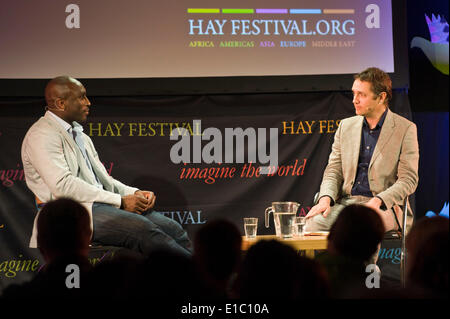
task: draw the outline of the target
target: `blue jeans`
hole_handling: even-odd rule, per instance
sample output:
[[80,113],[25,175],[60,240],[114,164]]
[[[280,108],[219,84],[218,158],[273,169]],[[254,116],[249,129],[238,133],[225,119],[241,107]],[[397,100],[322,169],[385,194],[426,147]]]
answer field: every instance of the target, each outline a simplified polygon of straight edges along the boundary
[[179,223],[155,211],[150,211],[146,212],[141,215],[122,210],[108,204],[100,203],[94,203],[92,207],[93,225],[93,241],[105,245],[124,247],[147,255],[153,251],[159,249],[170,249],[186,256],[191,256],[192,252],[192,244],[186,232]]

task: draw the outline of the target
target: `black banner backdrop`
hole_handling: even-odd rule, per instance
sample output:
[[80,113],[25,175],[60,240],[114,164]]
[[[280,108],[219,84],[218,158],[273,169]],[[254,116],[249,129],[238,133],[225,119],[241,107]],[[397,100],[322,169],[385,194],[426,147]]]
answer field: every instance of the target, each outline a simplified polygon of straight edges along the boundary
[[[318,191],[335,132],[341,119],[355,115],[350,93],[334,92],[324,93],[173,96],[132,97],[91,97],[91,112],[83,130],[92,138],[101,159],[111,175],[128,185],[154,191],[157,197],[156,210],[181,223],[193,239],[198,228],[211,219],[226,218],[234,222],[243,233],[242,217],[259,217],[258,234],[274,234],[273,220],[268,230],[264,226],[264,210],[273,201],[298,201],[301,205],[297,215],[305,215],[311,207],[314,194]],[[0,290],[13,282],[20,282],[28,279],[42,266],[43,260],[37,249],[30,249],[28,245],[36,209],[33,196],[26,186],[20,154],[22,140],[27,130],[44,112],[44,100],[20,98],[4,99],[0,104]],[[261,138],[259,127],[269,137],[270,128],[277,128],[278,156],[278,169],[269,175],[258,175],[257,167],[269,165],[258,161],[250,163],[248,153],[248,145],[236,149],[236,140],[233,148],[225,147],[226,128],[238,128],[254,130],[256,138]],[[173,163],[170,154],[177,141],[169,139],[172,131],[183,127],[187,129],[192,160],[193,138],[201,139],[203,130],[213,126],[221,132],[213,138],[215,145],[221,145],[223,160],[219,163],[206,164],[203,159],[200,163]],[[394,98],[390,106],[393,111],[411,119],[411,112],[406,90],[394,91]],[[246,153],[244,163],[236,163],[236,151]],[[225,155],[233,151],[234,163],[225,163]],[[213,139],[201,141],[202,149]],[[273,140],[266,139],[267,153]]]

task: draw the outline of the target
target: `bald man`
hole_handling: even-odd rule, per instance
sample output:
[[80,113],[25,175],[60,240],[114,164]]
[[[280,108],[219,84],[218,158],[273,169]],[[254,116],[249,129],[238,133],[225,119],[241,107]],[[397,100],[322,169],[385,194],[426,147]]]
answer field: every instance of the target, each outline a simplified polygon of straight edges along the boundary
[[[109,175],[100,160],[91,139],[84,133],[80,123],[86,122],[91,104],[87,96],[85,87],[77,80],[68,76],[60,76],[51,80],[45,88],[46,114],[34,123],[25,136],[22,146],[22,159],[27,185],[34,194],[39,207],[51,200],[62,197],[69,197],[83,204],[88,210],[93,231],[93,241],[105,245],[124,247],[146,254],[156,249],[173,249],[184,255],[191,255],[191,242],[181,225],[157,212],[152,211],[156,198],[153,192],[139,189],[125,185]],[[36,216],[29,247],[37,247]]]

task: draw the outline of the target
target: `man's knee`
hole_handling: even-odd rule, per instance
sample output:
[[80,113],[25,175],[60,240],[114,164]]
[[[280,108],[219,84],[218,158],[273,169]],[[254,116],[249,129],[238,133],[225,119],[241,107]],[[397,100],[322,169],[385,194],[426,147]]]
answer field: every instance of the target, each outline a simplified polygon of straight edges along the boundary
[[329,214],[325,217],[321,214],[316,215],[313,217],[307,220],[306,229],[306,231],[328,231],[330,230],[332,225],[335,221],[340,211],[340,209],[334,209],[332,208]]
[[145,216],[149,220],[160,227],[163,231],[167,233],[171,236],[176,238],[185,235],[186,233],[185,229],[183,228],[181,224],[171,218],[166,216],[163,214],[154,211],[150,213]]
[[329,230],[331,226],[329,226],[327,222],[325,216],[324,218],[322,214],[319,214],[307,220],[306,225],[306,231],[312,232],[317,231],[327,231]]

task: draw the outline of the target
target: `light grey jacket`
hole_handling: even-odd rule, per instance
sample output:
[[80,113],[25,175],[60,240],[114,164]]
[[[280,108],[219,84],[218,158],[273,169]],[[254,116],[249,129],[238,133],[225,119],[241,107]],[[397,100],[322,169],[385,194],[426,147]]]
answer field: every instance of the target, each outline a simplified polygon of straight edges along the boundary
[[[368,174],[370,189],[373,195],[381,198],[389,210],[395,205],[402,205],[405,198],[414,192],[418,183],[418,172],[419,150],[416,125],[410,121],[388,110],[387,114],[369,165]],[[326,195],[337,201],[343,197],[350,196],[357,171],[361,140],[363,116],[354,116],[341,121],[335,135],[331,153],[323,176],[319,198]]]
[[[110,204],[117,207],[121,206],[121,196],[132,194],[138,189],[127,186],[109,176],[104,166],[100,161],[91,139],[83,133],[84,144],[93,169],[98,179],[104,185],[104,190],[97,188],[93,177],[79,148],[72,137],[50,114],[46,114],[33,124],[26,134],[22,144],[22,149],[21,153],[26,183],[29,188],[41,202],[45,202],[62,197],[69,197],[81,203],[87,208],[91,218],[91,228],[92,226],[92,202],[100,202]],[[37,234],[36,223],[38,214],[34,221],[33,231],[30,241],[30,247],[37,247],[36,238]],[[79,125],[75,121],[73,125]]]

